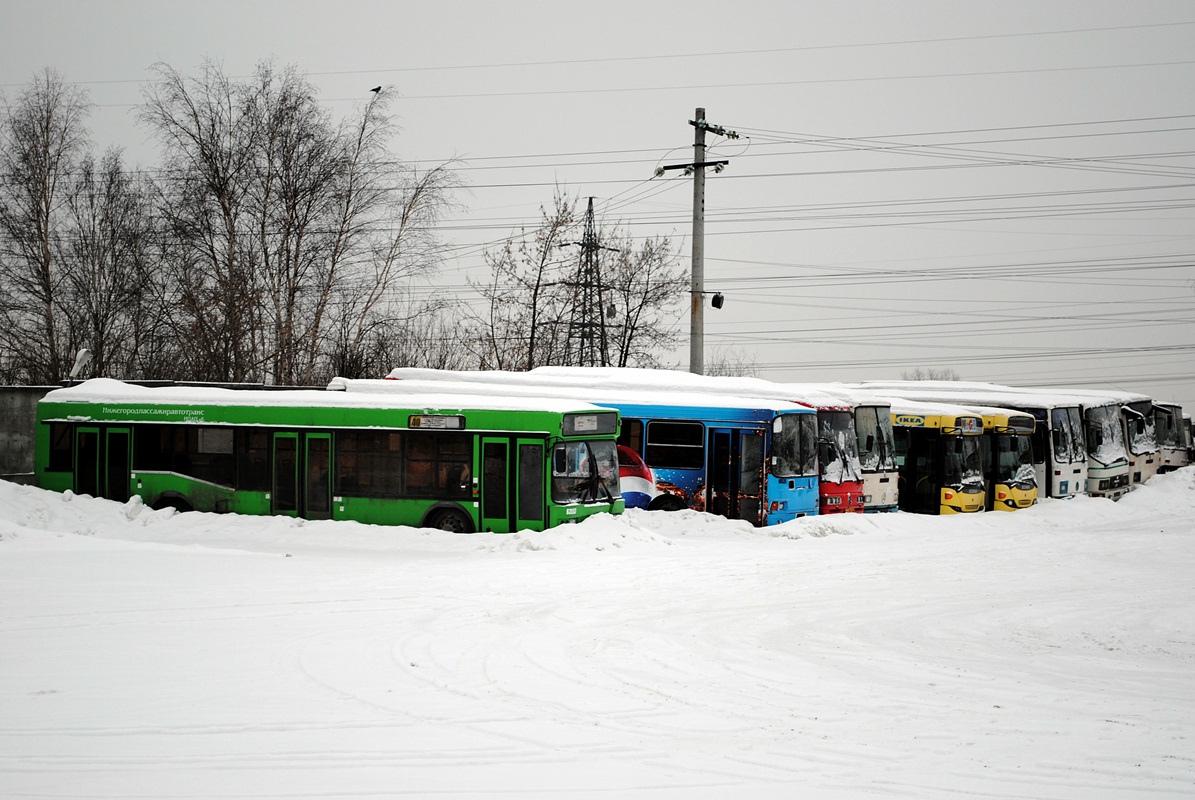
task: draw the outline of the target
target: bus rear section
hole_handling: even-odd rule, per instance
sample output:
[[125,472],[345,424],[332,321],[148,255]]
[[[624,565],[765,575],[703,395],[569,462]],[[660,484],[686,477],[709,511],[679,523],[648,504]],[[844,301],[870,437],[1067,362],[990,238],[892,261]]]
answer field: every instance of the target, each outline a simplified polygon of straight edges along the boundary
[[895,443],[900,479],[899,502],[901,511],[942,515],[983,512],[986,506],[986,491],[980,451],[982,418],[963,412],[925,410],[894,401],[892,411]]
[[654,475],[639,453],[624,445],[619,444],[617,448],[621,492],[627,508],[648,509],[653,501],[659,494]]

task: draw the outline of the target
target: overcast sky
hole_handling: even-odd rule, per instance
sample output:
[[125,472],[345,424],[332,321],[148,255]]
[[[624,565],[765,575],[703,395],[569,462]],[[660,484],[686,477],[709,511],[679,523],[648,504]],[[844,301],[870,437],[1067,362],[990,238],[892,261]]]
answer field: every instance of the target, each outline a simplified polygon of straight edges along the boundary
[[[0,85],[10,99],[45,66],[86,87],[96,107],[90,121],[96,149],[119,145],[130,162],[154,166],[159,158],[134,113],[155,61],[194,76],[204,58],[219,62],[230,76],[248,75],[264,59],[305,71],[334,116],[348,115],[379,84],[392,88],[402,129],[393,149],[404,159],[428,165],[457,157],[467,188],[441,234],[451,252],[432,290],[462,294],[462,277],[481,268],[483,246],[536,219],[558,184],[580,198],[592,196],[606,222],[623,221],[636,236],[671,235],[689,264],[692,186],[679,172],[652,179],[656,166],[691,161],[695,107],[742,138],[711,140],[710,158],[729,159],[728,169],[706,181],[706,286],[727,296],[723,310],[706,312],[706,363],[725,355],[757,362],[761,377],[790,381],[894,379],[915,368],[951,369],[966,380],[1111,386],[1195,405],[1195,4],[1188,0],[981,2],[560,2],[76,2],[4,0],[0,46]],[[687,344],[670,360],[687,367]]]

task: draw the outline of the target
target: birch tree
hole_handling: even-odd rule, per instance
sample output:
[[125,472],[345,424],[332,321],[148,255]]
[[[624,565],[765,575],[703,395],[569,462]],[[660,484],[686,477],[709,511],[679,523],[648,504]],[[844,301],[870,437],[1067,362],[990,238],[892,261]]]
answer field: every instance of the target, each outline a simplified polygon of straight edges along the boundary
[[5,101],[0,125],[0,357],[6,380],[39,383],[57,382],[66,376],[75,355],[70,350],[68,319],[62,305],[64,275],[60,255],[69,224],[65,210],[76,165],[87,151],[86,117],[90,107],[85,91],[66,83],[57,72],[48,69],[36,75],[11,105]]
[[148,93],[141,118],[157,132],[169,164],[160,187],[160,201],[173,247],[171,262],[180,304],[179,336],[195,343],[193,374],[204,379],[309,384],[326,380],[336,368],[369,362],[379,332],[391,331],[413,317],[416,310],[404,305],[403,286],[427,274],[439,260],[434,224],[449,206],[449,192],[458,182],[449,164],[418,171],[401,164],[387,149],[395,131],[388,113],[389,91],[378,91],[350,118],[337,123],[321,105],[311,84],[294,69],[261,63],[251,79],[234,82],[209,62],[198,79],[188,80],[167,66],[158,66],[159,79]]

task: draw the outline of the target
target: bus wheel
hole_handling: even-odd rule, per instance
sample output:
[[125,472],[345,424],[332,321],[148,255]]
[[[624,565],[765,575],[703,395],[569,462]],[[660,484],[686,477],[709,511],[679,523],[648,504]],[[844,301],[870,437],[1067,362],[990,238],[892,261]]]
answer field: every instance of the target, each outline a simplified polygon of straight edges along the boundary
[[686,509],[688,507],[684,501],[675,495],[667,494],[656,497],[650,504],[647,510],[656,511],[677,511]]
[[474,533],[472,522],[465,514],[457,510],[449,509],[442,509],[431,513],[426,522],[426,527],[457,533]]
[[152,506],[153,510],[161,510],[167,508],[173,508],[180,512],[188,512],[194,510],[190,503],[184,498],[180,496],[169,495],[158,498]]

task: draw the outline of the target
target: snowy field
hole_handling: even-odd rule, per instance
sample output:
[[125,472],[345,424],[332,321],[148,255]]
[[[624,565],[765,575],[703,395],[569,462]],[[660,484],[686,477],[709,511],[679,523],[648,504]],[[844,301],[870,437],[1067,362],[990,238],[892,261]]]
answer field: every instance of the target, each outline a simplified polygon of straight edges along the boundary
[[884,517],[814,518],[766,531],[694,513],[628,513],[546,533],[466,536],[411,529],[166,512],[0,483],[0,797],[7,798],[825,798],[1189,798],[1195,796],[1195,468],[1157,478],[1119,503],[1085,498],[969,518]]

